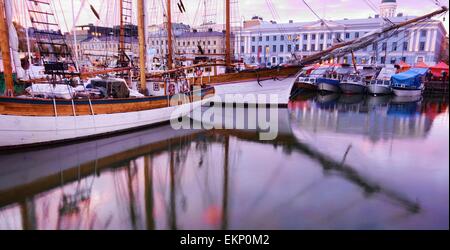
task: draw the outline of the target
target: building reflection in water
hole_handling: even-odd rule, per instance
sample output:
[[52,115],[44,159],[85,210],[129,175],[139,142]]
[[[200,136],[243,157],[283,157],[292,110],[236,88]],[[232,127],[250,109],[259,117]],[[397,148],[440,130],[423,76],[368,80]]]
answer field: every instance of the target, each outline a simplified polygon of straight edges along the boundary
[[[448,113],[447,101],[438,100],[397,100],[389,97],[371,98],[314,95],[301,97],[289,106],[291,132],[280,134],[274,142],[260,141],[256,131],[173,131],[169,126],[83,143],[27,152],[14,152],[0,155],[0,229],[261,229],[349,229],[448,228],[448,201],[433,196],[448,197],[448,155],[435,155],[437,163],[432,174],[424,174],[421,164],[408,169],[409,160],[399,160],[393,155],[380,159],[364,153],[367,141],[380,147],[384,154],[397,144],[403,147],[402,140],[424,143],[433,129],[433,122],[442,113]],[[444,127],[448,128],[448,118]]]

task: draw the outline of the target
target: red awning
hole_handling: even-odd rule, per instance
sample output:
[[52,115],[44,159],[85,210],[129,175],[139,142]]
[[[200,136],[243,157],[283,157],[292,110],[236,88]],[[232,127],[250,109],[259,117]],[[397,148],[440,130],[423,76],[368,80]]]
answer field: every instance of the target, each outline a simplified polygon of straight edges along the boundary
[[411,66],[405,62],[403,61],[399,61],[401,62],[397,65],[399,65],[401,69],[410,68],[411,68]]
[[431,71],[434,76],[436,77],[440,77],[442,76],[442,72],[447,72],[447,76],[449,73],[449,67],[446,63],[442,62],[440,62],[440,63],[432,67],[431,66]]
[[428,65],[423,62],[420,62],[414,65],[416,66],[413,67],[418,68],[430,68]]
[[445,63],[443,62],[441,62],[436,65],[430,68],[432,69],[447,70],[447,71],[449,70],[449,66]]

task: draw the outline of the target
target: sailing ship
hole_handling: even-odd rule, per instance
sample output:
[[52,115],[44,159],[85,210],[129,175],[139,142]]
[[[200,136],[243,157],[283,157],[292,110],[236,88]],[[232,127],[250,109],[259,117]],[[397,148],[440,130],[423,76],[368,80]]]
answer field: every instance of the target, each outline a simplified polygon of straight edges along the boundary
[[[183,70],[185,74],[190,76],[188,79],[191,85],[209,85],[214,86],[216,96],[223,102],[228,102],[240,104],[275,104],[283,106],[287,106],[295,82],[303,66],[299,64],[292,64],[267,68],[250,68],[242,69],[239,63],[233,60],[232,54],[231,1],[225,0],[225,48],[224,59],[218,60],[214,59],[211,55],[200,52],[201,56],[191,60],[194,62],[191,66],[178,67],[178,70]],[[169,70],[176,70],[173,50],[174,44],[172,30],[172,0],[166,0],[166,13],[168,38],[167,43],[168,47],[167,66]],[[161,76],[160,72],[147,74],[148,84],[153,85],[153,78]],[[267,98],[256,98],[253,102],[245,98],[241,99],[239,97],[247,95],[263,95]],[[269,99],[269,95],[277,96],[273,99]],[[213,72],[208,75],[204,72]],[[180,0],[179,7],[183,4]]]
[[[31,85],[29,95],[15,95],[13,88],[12,69],[9,52],[10,51],[9,38],[15,31],[8,28],[8,24],[13,21],[5,15],[5,11],[12,8],[12,0],[1,0],[0,5],[0,24],[1,46],[6,84],[6,95],[0,97],[0,131],[4,136],[0,143],[0,148],[12,148],[30,146],[74,140],[120,132],[147,126],[160,124],[187,114],[194,108],[199,106],[210,97],[214,95],[214,87],[205,85],[195,90],[192,86],[176,87],[181,85],[177,72],[168,72],[162,77],[165,91],[160,95],[132,97],[125,77],[112,77],[105,74],[118,72],[124,75],[132,69],[121,63],[119,68],[81,74],[76,71],[76,65],[71,58],[71,53],[61,32],[50,0],[35,1],[27,0],[28,13],[37,36],[39,51],[43,59],[46,75],[50,80],[25,82]],[[84,84],[77,84],[81,78],[98,76],[89,87]],[[36,85],[47,89],[45,96],[32,95]],[[124,46],[123,38],[119,50],[121,58],[126,61],[126,56],[123,52]],[[144,17],[143,9],[138,8],[140,18]],[[121,37],[123,37],[124,23],[121,22]],[[121,6],[125,9],[124,3],[130,1],[120,0]],[[62,95],[55,94],[58,90],[66,94]],[[141,21],[138,28],[143,29]],[[141,61],[146,59],[141,54]],[[97,92],[101,92],[100,99]],[[143,33],[139,32],[141,39]],[[138,3],[142,5],[143,0]],[[61,90],[67,88],[66,92]]]

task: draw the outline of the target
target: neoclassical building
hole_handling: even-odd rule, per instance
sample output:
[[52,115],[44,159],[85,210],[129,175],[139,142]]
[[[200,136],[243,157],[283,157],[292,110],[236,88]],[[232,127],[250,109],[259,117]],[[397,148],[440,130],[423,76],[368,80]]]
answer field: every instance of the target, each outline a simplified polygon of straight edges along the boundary
[[[244,29],[239,33],[235,57],[244,59],[247,63],[274,65],[285,63],[293,57],[301,58],[325,49],[337,42],[338,38],[345,41],[357,38],[375,29],[379,28],[387,22],[400,23],[415,18],[411,16],[406,16],[401,13],[397,13],[397,4],[395,0],[381,0],[379,15],[363,19],[328,20],[324,23],[320,21],[310,22],[292,22],[281,24],[273,22],[268,22],[256,17],[249,21],[244,22]],[[441,20],[428,20],[410,28],[400,30],[391,37],[377,44],[373,44],[354,53],[358,64],[374,63],[383,64],[397,63],[403,61],[412,64],[422,61],[428,64],[433,65],[438,62],[441,50],[447,35]],[[342,63],[351,63],[351,55],[337,59]]]

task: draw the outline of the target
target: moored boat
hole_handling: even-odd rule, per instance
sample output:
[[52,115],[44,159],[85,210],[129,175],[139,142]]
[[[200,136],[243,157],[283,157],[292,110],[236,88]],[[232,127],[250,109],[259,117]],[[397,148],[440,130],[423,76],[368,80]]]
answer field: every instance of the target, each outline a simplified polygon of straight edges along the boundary
[[[214,95],[214,87],[206,86],[196,88],[187,81],[182,73],[177,71],[167,73],[160,77],[163,91],[147,96],[139,93],[128,86],[128,82],[132,77],[126,74],[133,68],[128,66],[126,60],[121,62],[121,68],[105,70],[102,74],[96,72],[94,76],[102,75],[83,83],[81,79],[89,77],[76,71],[69,49],[60,31],[48,31],[46,18],[54,18],[51,4],[39,1],[35,3],[30,1],[28,8],[31,21],[35,29],[44,34],[51,34],[53,38],[50,44],[45,37],[38,36],[39,52],[43,55],[42,60],[48,80],[41,82],[21,82],[32,86],[27,88],[27,93],[14,93],[11,62],[9,54],[8,33],[0,31],[2,56],[6,75],[5,83],[6,89],[5,96],[0,97],[0,132],[3,136],[0,142],[0,148],[15,148],[69,141],[101,136],[108,134],[121,132],[142,127],[156,125],[186,115]],[[6,23],[0,10],[0,29],[5,30]],[[145,69],[143,50],[141,52],[141,69]],[[146,79],[141,76],[141,90],[145,89]],[[110,73],[114,72],[122,77],[106,76],[106,72]],[[119,57],[125,57],[124,52],[119,49]],[[145,32],[139,32],[139,38],[142,39]],[[144,29],[140,21],[139,30]],[[58,20],[52,20],[56,27]],[[139,7],[138,12],[143,12]],[[121,48],[126,47],[121,43]],[[48,47],[56,52],[51,52]],[[123,31],[124,27],[119,27]],[[144,42],[139,45],[144,46]]]
[[356,74],[352,74],[347,77],[345,77],[341,80],[340,87],[342,92],[346,94],[363,94],[367,93],[368,89],[368,84],[375,76],[377,72],[377,68],[372,66],[359,66]]
[[396,96],[421,96],[425,88],[424,83],[425,74],[427,73],[428,69],[426,68],[414,68],[409,70],[392,76],[392,81],[391,86],[392,90]]
[[319,70],[321,67],[317,65],[312,65],[314,66],[309,66],[304,68],[300,74],[295,84],[295,89],[300,89],[310,91],[314,91],[318,89],[318,85],[316,83],[317,77],[320,76],[319,72],[324,70]]
[[391,77],[396,73],[397,69],[392,65],[388,65],[384,67],[383,67],[378,75],[376,79],[371,80],[368,85],[368,92],[373,95],[385,95],[392,94],[391,83]]
[[348,77],[344,77],[340,83],[339,87],[344,94],[362,94],[366,93],[367,89],[367,85],[364,78],[358,75],[352,75]]
[[321,77],[317,79],[317,82],[319,91],[326,92],[339,92],[341,91],[340,87],[340,83],[342,79],[350,74],[353,70],[349,65],[335,65],[337,66],[333,66],[326,74],[325,77]]

